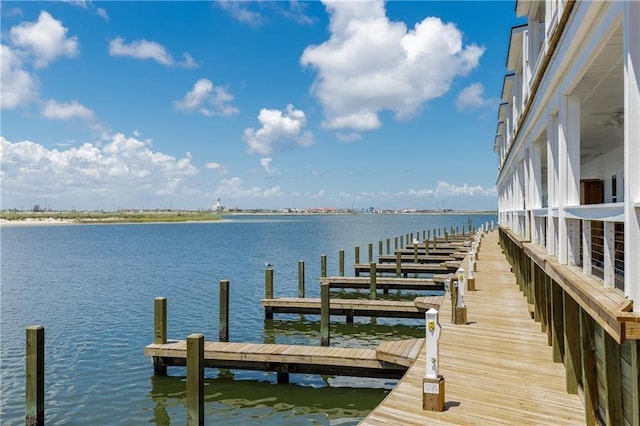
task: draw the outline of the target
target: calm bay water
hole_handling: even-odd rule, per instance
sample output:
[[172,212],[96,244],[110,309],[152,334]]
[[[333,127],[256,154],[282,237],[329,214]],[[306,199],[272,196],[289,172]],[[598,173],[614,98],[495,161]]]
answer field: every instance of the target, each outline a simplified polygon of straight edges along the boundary
[[[319,345],[319,316],[276,315],[274,320],[265,320],[259,301],[264,295],[264,263],[273,264],[275,296],[297,296],[297,260],[305,260],[307,297],[319,297],[320,255],[327,254],[328,275],[338,274],[338,250],[345,249],[346,275],[353,275],[354,246],[361,246],[361,259],[367,260],[369,242],[374,242],[374,255],[378,252],[378,240],[393,237],[427,229],[467,225],[468,215],[350,215],[346,216],[238,216],[216,223],[151,224],[139,225],[75,225],[16,227],[0,227],[1,260],[0,339],[1,352],[0,423],[4,425],[24,424],[24,343],[26,326],[38,324],[46,326],[46,385],[45,407],[47,424],[185,424],[185,368],[170,368],[168,377],[154,377],[150,360],[143,355],[144,346],[153,341],[153,299],[159,295],[168,297],[168,338],[183,339],[191,333],[202,332],[207,340],[218,340],[218,281],[230,280],[230,341]],[[355,424],[384,398],[397,381],[348,377],[292,375],[290,385],[276,385],[274,373],[206,369],[206,422],[286,424]],[[419,320],[356,319],[355,324],[345,324],[343,318],[335,318],[331,325],[331,345],[374,348],[381,340],[420,337],[425,333]],[[471,215],[475,225],[496,219],[494,215]]]

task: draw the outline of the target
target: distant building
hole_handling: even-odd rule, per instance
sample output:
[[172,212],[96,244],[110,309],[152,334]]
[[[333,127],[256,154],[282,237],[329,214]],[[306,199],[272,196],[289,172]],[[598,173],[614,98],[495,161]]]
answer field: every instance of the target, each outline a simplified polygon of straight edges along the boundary
[[213,206],[212,210],[219,213],[224,211],[225,209],[225,207],[221,202],[220,198],[218,198],[215,205]]

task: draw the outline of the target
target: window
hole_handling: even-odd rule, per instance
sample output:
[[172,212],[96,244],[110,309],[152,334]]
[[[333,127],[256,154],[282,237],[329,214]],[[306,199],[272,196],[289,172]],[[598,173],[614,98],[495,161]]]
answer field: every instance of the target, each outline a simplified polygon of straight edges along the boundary
[[614,175],[611,178],[611,201],[612,203],[616,203],[617,201],[617,177],[618,176]]

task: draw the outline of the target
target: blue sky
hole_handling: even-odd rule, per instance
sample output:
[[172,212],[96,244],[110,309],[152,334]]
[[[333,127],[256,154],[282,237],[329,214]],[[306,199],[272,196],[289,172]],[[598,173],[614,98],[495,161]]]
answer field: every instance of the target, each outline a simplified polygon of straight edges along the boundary
[[36,204],[54,209],[172,208],[177,209],[209,208],[219,197],[228,207],[255,208],[422,208],[488,209],[497,208],[495,189],[497,162],[492,149],[510,28],[518,23],[511,1],[313,2],[282,1],[202,2],[14,2],[2,1],[1,152],[2,208],[30,208]]

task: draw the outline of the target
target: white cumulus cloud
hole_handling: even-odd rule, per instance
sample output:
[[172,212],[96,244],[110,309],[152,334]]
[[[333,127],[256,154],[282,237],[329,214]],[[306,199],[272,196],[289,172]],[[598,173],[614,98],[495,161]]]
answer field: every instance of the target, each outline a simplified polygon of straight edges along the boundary
[[270,188],[263,188],[256,186],[246,187],[242,179],[238,177],[233,177],[229,179],[223,179],[216,189],[215,193],[221,197],[237,199],[270,198],[279,197],[283,195],[283,194],[279,186],[275,186]]
[[269,175],[273,175],[277,173],[277,169],[271,166],[272,160],[273,159],[269,157],[265,157],[259,160],[264,169]]
[[149,142],[115,133],[106,143],[98,144],[86,143],[81,146],[62,150],[48,148],[38,143],[30,141],[10,142],[0,135],[0,154],[2,158],[3,190],[3,205],[15,208],[8,203],[24,200],[37,200],[43,197],[67,202],[91,200],[110,194],[115,194],[124,199],[141,200],[179,193],[189,179],[198,172],[191,162],[191,156],[187,153],[184,158],[178,158],[159,152],[152,151]]
[[230,104],[235,98],[228,92],[226,88],[218,86],[214,86],[212,82],[206,78],[202,78],[196,82],[191,90],[186,94],[182,100],[174,102],[175,108],[186,112],[197,111],[206,116],[230,116],[238,113],[240,109]]
[[459,111],[477,109],[485,107],[490,107],[494,109],[499,100],[493,99],[484,99],[484,86],[480,83],[472,83],[461,91],[458,95],[455,102],[456,106]]
[[0,46],[0,63],[1,67],[0,76],[0,100],[2,109],[12,109],[17,107],[26,105],[38,98],[36,83],[32,77],[23,67],[22,61],[14,50],[4,44]]
[[309,46],[304,51],[301,57],[301,64],[316,69],[317,75],[311,90],[323,106],[325,118],[323,125],[327,128],[360,131],[375,129],[381,125],[378,115],[383,110],[393,111],[398,120],[408,119],[419,111],[422,104],[447,93],[454,78],[468,73],[477,66],[485,49],[474,44],[463,46],[461,31],[452,23],[445,23],[435,17],[427,17],[408,30],[404,23],[389,20],[382,0],[368,2],[352,1],[326,1],[325,5],[330,15],[330,38],[322,44]]
[[218,173],[220,174],[224,174],[228,173],[228,169],[226,167],[219,163],[215,162],[210,162],[205,164],[206,169],[214,170]]
[[127,44],[122,37],[117,37],[109,42],[109,51],[110,55],[115,56],[131,57],[137,59],[143,60],[150,59],[167,66],[181,66],[187,68],[193,68],[198,66],[188,53],[183,54],[184,60],[181,62],[176,62],[170,52],[162,45],[154,41],[150,41],[143,39],[139,40],[135,40]]
[[72,57],[78,54],[79,44],[76,36],[68,38],[67,36],[68,28],[64,27],[61,22],[52,17],[48,12],[42,10],[36,22],[26,22],[16,26],[12,27],[10,32],[13,45],[22,49],[34,57],[34,67],[39,68],[46,67],[49,63],[62,56],[67,56]]
[[313,137],[310,132],[304,131],[307,121],[305,113],[301,110],[296,110],[290,103],[284,111],[262,108],[258,116],[258,120],[261,126],[258,130],[251,128],[244,129],[244,140],[248,145],[250,153],[256,153],[264,155],[268,155],[279,149],[289,148],[293,146],[307,146],[313,144]]
[[58,102],[54,100],[50,100],[45,102],[42,110],[42,114],[45,118],[57,120],[69,120],[73,119],[94,120],[95,116],[94,112],[76,101],[65,103]]

